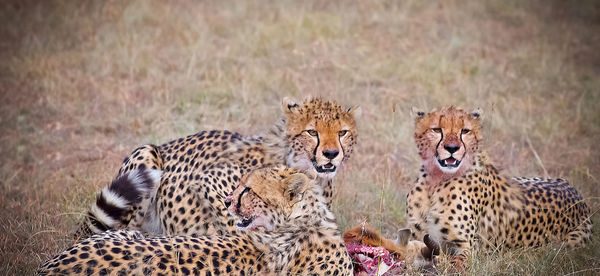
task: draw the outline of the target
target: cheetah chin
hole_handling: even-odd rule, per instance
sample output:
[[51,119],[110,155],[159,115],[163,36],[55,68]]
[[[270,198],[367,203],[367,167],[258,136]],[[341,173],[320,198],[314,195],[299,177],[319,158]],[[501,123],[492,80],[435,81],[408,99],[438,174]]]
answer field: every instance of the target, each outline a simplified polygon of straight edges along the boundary
[[440,160],[442,159],[437,158],[437,164],[438,166],[443,172],[448,173],[452,173],[457,172],[459,168],[462,160],[458,160],[451,156],[451,157],[444,159]]

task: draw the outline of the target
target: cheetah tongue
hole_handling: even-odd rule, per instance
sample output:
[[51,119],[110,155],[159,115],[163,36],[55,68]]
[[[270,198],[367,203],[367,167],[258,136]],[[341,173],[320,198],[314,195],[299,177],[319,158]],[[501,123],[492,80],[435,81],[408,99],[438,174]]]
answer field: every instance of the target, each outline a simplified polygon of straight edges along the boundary
[[451,165],[455,164],[456,163],[456,159],[453,158],[453,157],[449,157],[451,158],[448,158],[445,160],[446,164]]

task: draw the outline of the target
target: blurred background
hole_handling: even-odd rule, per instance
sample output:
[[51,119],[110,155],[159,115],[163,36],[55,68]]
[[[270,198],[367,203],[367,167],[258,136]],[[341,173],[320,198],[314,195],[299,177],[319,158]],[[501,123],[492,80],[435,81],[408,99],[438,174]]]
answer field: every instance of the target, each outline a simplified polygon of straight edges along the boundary
[[[71,235],[97,190],[114,178],[122,160],[138,145],[152,142],[158,144],[206,129],[223,128],[256,135],[268,129],[281,116],[280,103],[284,95],[301,99],[309,95],[332,99],[346,106],[361,105],[360,134],[356,152],[335,182],[338,187],[333,208],[342,231],[366,220],[392,239],[396,229],[404,225],[405,197],[420,164],[412,136],[413,123],[409,115],[411,105],[427,110],[452,104],[468,109],[480,106],[484,111],[484,147],[507,174],[514,176],[549,176],[566,178],[583,193],[595,215],[600,208],[600,110],[600,1],[408,1],[256,1],[2,1],[0,12],[0,274],[31,274],[41,262],[73,243]],[[595,227],[595,239],[588,248],[569,252],[560,247],[480,254],[469,271],[475,274],[600,274],[599,226]]]

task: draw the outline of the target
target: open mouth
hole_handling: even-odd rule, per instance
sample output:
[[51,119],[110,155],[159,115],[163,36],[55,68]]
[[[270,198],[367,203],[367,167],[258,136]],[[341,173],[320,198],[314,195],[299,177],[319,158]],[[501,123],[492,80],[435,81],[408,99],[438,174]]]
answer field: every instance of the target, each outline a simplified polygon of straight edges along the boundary
[[243,228],[247,227],[254,221],[254,217],[250,217],[252,218],[243,218],[241,222],[237,224],[238,227]]
[[318,173],[328,173],[335,172],[336,170],[336,166],[331,163],[328,163],[324,165],[320,166],[318,166],[314,161],[313,164],[315,168]]
[[438,158],[438,163],[439,163],[441,167],[454,168],[458,167],[460,165],[461,161],[451,157],[448,158],[443,160],[439,160]]

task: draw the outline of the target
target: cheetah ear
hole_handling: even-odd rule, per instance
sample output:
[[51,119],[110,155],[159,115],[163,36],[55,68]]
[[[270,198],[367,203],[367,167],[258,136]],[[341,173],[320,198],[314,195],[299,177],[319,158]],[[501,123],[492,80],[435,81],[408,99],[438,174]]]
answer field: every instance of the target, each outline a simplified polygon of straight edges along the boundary
[[295,99],[294,99],[290,97],[285,97],[282,101],[282,108],[283,112],[287,115],[298,114],[299,112],[300,106]]
[[471,116],[476,119],[481,119],[483,115],[483,110],[481,108],[477,107],[478,108],[473,109],[470,113]]
[[402,228],[404,229],[399,229],[397,233],[397,237],[395,241],[394,242],[399,246],[405,246],[407,245],[411,234],[412,234],[411,230],[407,228]]
[[425,112],[418,108],[413,106],[410,113],[412,119],[413,118],[414,120],[418,120],[424,117],[425,113]]
[[304,193],[308,188],[309,182],[309,178],[303,173],[296,173],[291,175],[285,180],[286,188],[287,186],[287,191],[286,196],[288,197],[287,199],[291,201],[299,195]]
[[362,110],[360,106],[353,106],[347,109],[347,113],[353,116],[355,120],[360,118],[362,115]]

